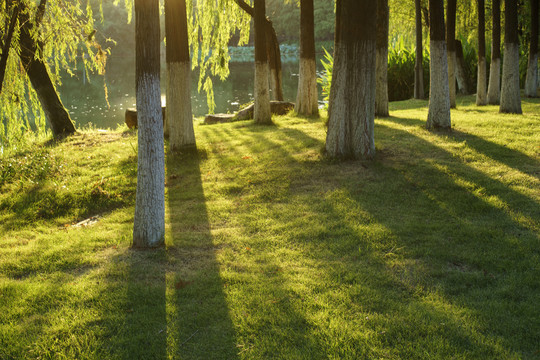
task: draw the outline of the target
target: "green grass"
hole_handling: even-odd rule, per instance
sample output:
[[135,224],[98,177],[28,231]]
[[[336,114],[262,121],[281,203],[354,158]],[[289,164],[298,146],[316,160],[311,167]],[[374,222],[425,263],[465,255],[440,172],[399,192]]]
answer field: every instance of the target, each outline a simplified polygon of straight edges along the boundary
[[[136,180],[136,134],[129,132],[85,132],[61,142],[35,146],[0,157],[0,359],[537,359],[540,355],[540,101],[523,100],[524,116],[498,114],[496,106],[475,107],[473,97],[463,97],[452,114],[454,131],[435,134],[424,129],[427,101],[392,102],[390,118],[376,120],[377,159],[370,162],[330,160],[321,155],[326,131],[322,121],[284,116],[275,118],[276,126],[257,126],[249,122],[196,127],[199,151],[195,154],[177,154],[166,159],[166,248],[141,252],[130,248]],[[101,216],[94,225],[77,227],[72,225],[93,215]]]

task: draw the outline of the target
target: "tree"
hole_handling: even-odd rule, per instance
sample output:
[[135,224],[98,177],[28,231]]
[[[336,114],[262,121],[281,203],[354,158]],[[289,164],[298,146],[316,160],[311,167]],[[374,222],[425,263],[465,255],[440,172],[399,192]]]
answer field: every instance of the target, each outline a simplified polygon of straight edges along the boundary
[[133,246],[145,248],[164,245],[165,221],[165,203],[164,192],[165,174],[163,128],[160,89],[160,33],[159,0],[135,0],[136,38],[136,96],[138,115],[138,163],[136,201],[133,236]]
[[318,103],[317,80],[316,67],[315,48],[314,25],[314,13],[313,0],[300,0],[300,55],[299,76],[297,96],[295,110],[299,114],[309,116],[313,115],[318,116]]
[[195,146],[195,139],[191,103],[191,70],[187,24],[186,5],[185,0],[165,0],[165,20],[166,42],[167,82],[167,94],[166,121],[169,128],[169,135],[170,149],[174,151],[187,146]]
[[60,137],[75,133],[75,128],[67,111],[63,105],[49,74],[47,67],[44,61],[37,53],[41,51],[42,44],[38,44],[34,35],[43,17],[47,0],[42,0],[35,15],[35,19],[31,19],[29,8],[26,7],[24,2],[20,1],[21,10],[19,14],[20,33],[19,43],[20,41],[20,58],[23,66],[37,95],[45,114],[47,120],[55,137]]
[[477,84],[477,88],[476,105],[481,106],[487,104],[486,84],[487,84],[486,78],[486,74],[487,68],[485,56],[485,4],[484,0],[477,0],[478,10],[478,65]]
[[531,36],[528,60],[527,75],[525,85],[525,97],[537,97],[538,75],[538,44],[539,10],[539,0],[530,0],[531,8]]
[[388,46],[389,24],[389,13],[388,0],[377,0],[377,27],[376,50],[376,86],[375,109],[375,116],[385,117],[389,116],[388,101]]
[[272,123],[270,104],[268,76],[269,76],[266,47],[265,0],[254,0],[254,16],[255,44],[255,79],[254,92],[255,96],[254,119],[257,124],[268,124]]
[[519,80],[519,50],[518,27],[518,23],[517,0],[505,0],[505,32],[504,53],[502,77],[502,85],[499,111],[502,113],[511,113],[522,114]]
[[370,159],[375,155],[374,129],[375,93],[376,13],[377,2],[370,0],[337,0],[336,5],[336,23],[334,57],[334,64],[330,94],[328,128],[326,142],[326,150],[328,155],[332,157],[340,157]]
[[456,43],[455,38],[456,16],[456,0],[448,0],[447,7],[447,19],[446,34],[448,54],[448,70],[449,86],[450,104],[451,108],[456,108],[456,73],[455,75],[456,67]]
[[423,38],[422,23],[422,15],[421,0],[415,0],[415,7],[416,29],[416,51],[415,74],[414,95],[415,99],[424,99],[423,69],[422,63],[423,61],[423,43],[422,36]]
[[500,14],[500,0],[492,0],[492,34],[491,61],[489,81],[487,97],[487,103],[493,105],[498,105],[500,101],[500,72],[501,62],[500,39],[501,35]]
[[428,116],[426,127],[429,129],[451,129],[451,124],[448,72],[447,55],[445,37],[444,10],[444,4],[443,0],[429,0],[430,24],[430,94]]

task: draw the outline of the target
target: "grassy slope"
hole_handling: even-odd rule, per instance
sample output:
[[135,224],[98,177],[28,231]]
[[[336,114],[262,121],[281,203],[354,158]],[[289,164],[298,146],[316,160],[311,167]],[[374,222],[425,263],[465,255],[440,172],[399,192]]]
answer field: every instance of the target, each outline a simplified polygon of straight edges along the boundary
[[[446,134],[430,133],[423,128],[427,102],[413,101],[392,104],[392,118],[376,120],[377,159],[372,162],[334,162],[320,156],[326,131],[320,121],[290,117],[276,117],[277,127],[260,127],[247,122],[197,127],[199,154],[182,154],[167,158],[167,248],[146,252],[130,250],[136,170],[136,139],[132,133],[85,133],[63,142],[4,157],[0,163],[0,358],[155,359],[304,359],[337,358],[442,359],[540,358],[540,102],[524,101],[525,116],[499,115],[496,107],[476,107],[468,96],[453,113],[454,132]],[[75,227],[68,224],[101,213],[99,222],[89,227]]]

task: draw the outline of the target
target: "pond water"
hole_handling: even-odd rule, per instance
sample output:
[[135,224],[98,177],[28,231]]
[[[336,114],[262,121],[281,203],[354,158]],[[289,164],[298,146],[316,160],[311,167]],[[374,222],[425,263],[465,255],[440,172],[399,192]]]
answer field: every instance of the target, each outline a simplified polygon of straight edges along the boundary
[[[65,76],[59,91],[63,101],[77,127],[84,127],[90,123],[99,128],[114,128],[124,122],[124,113],[126,108],[135,108],[135,57],[112,57],[107,65],[105,80],[107,84],[109,107],[105,99],[104,80],[102,76],[92,75],[89,82],[85,80],[82,71],[72,77]],[[223,82],[218,79],[214,80],[215,113],[232,112],[239,110],[239,106],[253,101],[254,67],[253,62],[230,62],[230,77]],[[294,102],[296,98],[298,75],[298,59],[289,59],[283,65],[283,89],[285,101]],[[197,93],[198,70],[196,69],[192,76],[192,107],[194,116],[202,116],[208,113],[206,95],[203,91]],[[163,102],[166,94],[165,71],[165,64],[162,64],[161,85]]]

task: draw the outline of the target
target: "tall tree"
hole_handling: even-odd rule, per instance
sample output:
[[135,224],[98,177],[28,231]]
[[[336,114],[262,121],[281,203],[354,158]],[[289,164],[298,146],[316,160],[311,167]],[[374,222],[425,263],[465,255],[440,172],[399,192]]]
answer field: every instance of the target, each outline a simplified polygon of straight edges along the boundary
[[133,236],[133,246],[146,248],[164,245],[165,221],[165,211],[164,190],[165,174],[163,128],[160,89],[160,33],[159,0],[135,0],[136,74],[136,98],[138,114],[138,163],[136,201]]
[[530,0],[531,10],[531,36],[528,60],[528,64],[526,81],[525,86],[525,96],[530,97],[537,97],[538,75],[538,49],[539,5],[539,0]]
[[469,94],[469,90],[467,82],[467,78],[465,68],[465,61],[464,57],[462,44],[459,39],[455,39],[456,60],[455,65],[455,74],[458,87],[461,94]]
[[336,25],[334,55],[334,64],[330,95],[328,128],[326,142],[326,151],[330,157],[344,157],[370,159],[375,155],[374,128],[375,94],[376,20],[377,2],[370,0],[337,0],[336,7]]
[[185,0],[165,0],[165,20],[166,42],[167,82],[167,93],[166,122],[169,128],[169,135],[170,149],[174,151],[187,146],[195,146],[195,138],[191,102],[191,70],[187,24],[186,4]]
[[485,4],[484,0],[477,0],[478,10],[478,61],[477,88],[476,105],[482,106],[487,104],[487,100],[486,85],[487,87],[486,74],[487,68],[485,56]]
[[429,0],[430,26],[430,94],[428,116],[426,127],[429,129],[447,129],[451,128],[450,104],[448,74],[447,53],[445,37],[444,4],[443,0]]
[[318,101],[316,68],[315,47],[314,24],[314,11],[313,0],[300,0],[300,54],[299,77],[297,96],[295,110],[298,114],[310,116],[314,115],[318,116]]
[[377,22],[376,67],[376,86],[375,109],[375,116],[385,117],[389,116],[388,101],[389,103],[388,92],[388,46],[389,24],[389,11],[388,0],[377,0]]
[[47,1],[42,0],[38,8],[34,19],[31,19],[29,10],[22,1],[18,4],[21,8],[19,13],[20,33],[20,58],[32,85],[37,94],[45,114],[47,120],[55,137],[59,137],[69,135],[75,133],[75,128],[71,119],[61,100],[51,79],[46,65],[42,58],[37,54],[40,50],[40,45],[36,39],[37,28],[41,22]]
[[500,10],[500,0],[492,0],[492,28],[491,61],[489,81],[487,97],[487,103],[493,105],[498,105],[500,101],[500,87],[501,55],[500,46],[501,39]]
[[414,95],[415,99],[424,99],[423,69],[422,63],[423,61],[423,43],[422,36],[423,38],[422,23],[422,15],[421,0],[415,0],[415,6],[416,28],[416,53],[415,72],[415,76]]
[[447,5],[447,20],[446,33],[448,56],[448,70],[449,86],[450,102],[451,108],[456,108],[456,73],[455,75],[456,67],[456,43],[455,39],[456,17],[456,10],[457,0],[448,0]]
[[504,51],[501,94],[499,111],[502,113],[513,113],[522,114],[519,80],[519,49],[518,26],[518,9],[517,0],[505,0],[505,32]]
[[254,90],[255,95],[254,118],[255,122],[261,124],[267,124],[272,123],[269,92],[269,84],[268,79],[269,75],[269,71],[267,59],[266,42],[265,5],[265,0],[254,0],[254,16],[255,44],[255,81]]

